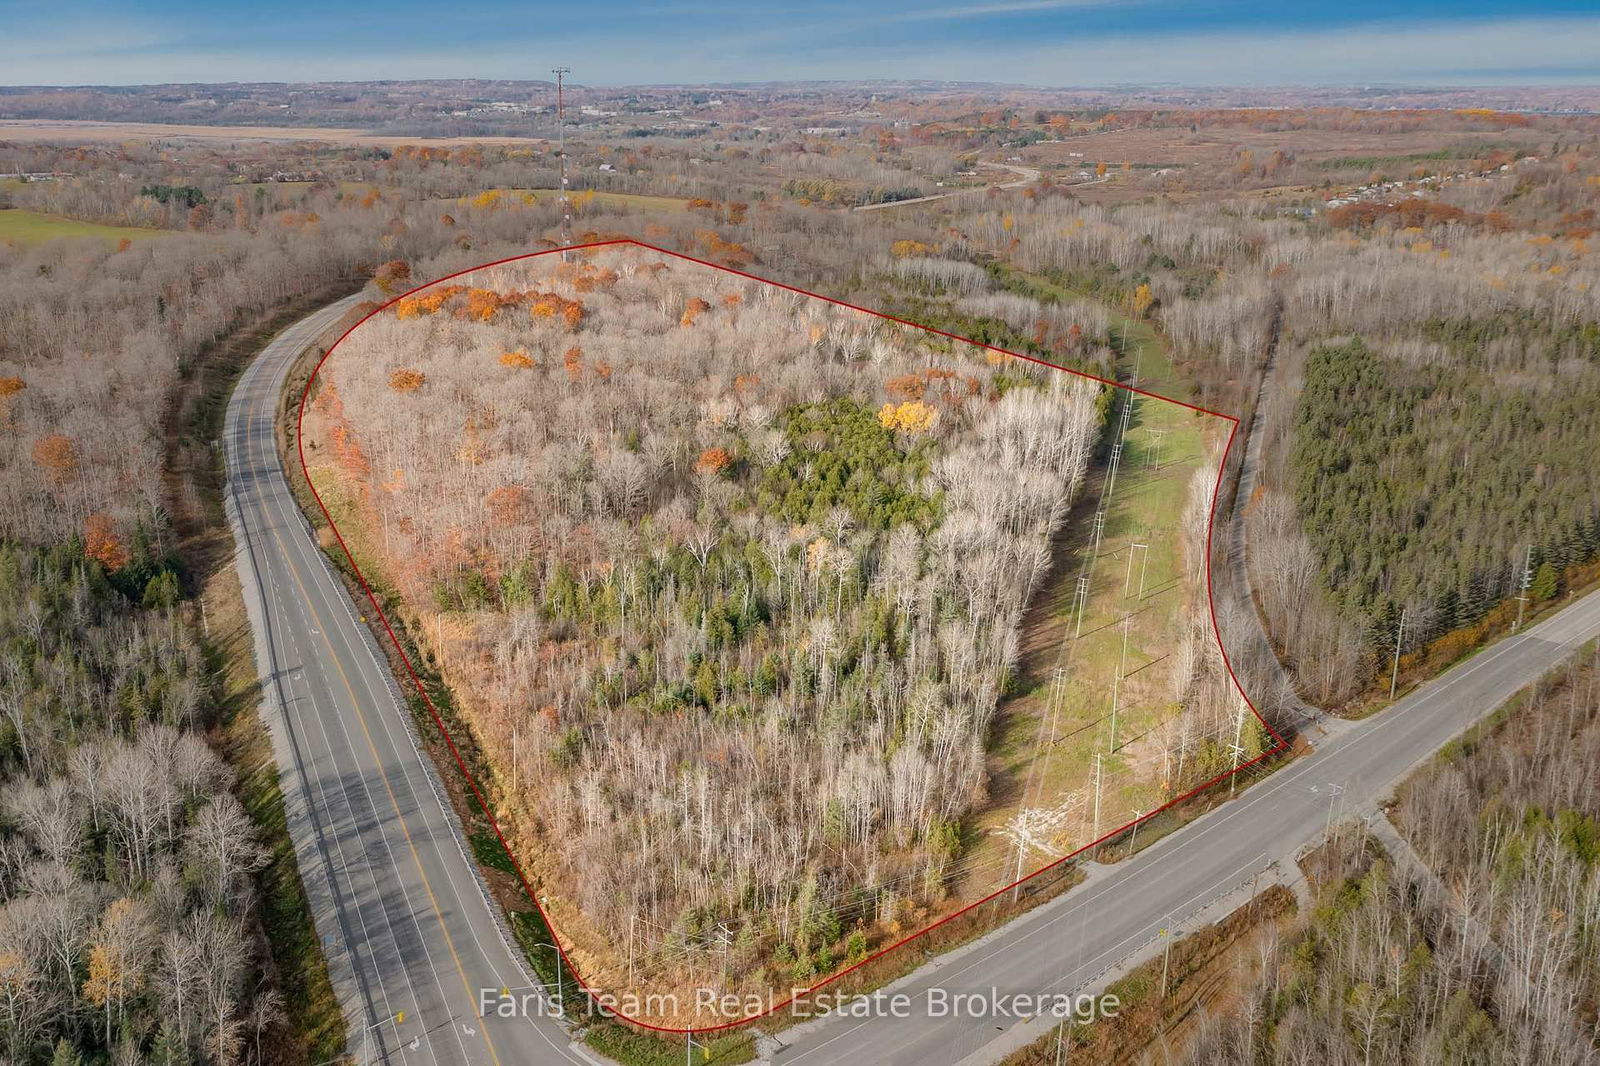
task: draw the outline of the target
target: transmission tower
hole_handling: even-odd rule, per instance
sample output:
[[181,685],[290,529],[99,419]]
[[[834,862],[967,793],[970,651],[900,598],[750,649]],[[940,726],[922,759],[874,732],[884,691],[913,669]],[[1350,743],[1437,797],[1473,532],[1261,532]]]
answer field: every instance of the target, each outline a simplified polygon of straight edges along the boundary
[[[551,71],[556,77],[556,106],[558,122],[558,152],[560,156],[560,198],[562,209],[562,227],[561,240],[563,247],[571,246],[571,207],[569,193],[568,163],[564,139],[565,126],[564,113],[564,76],[570,73],[570,68],[558,67]],[[563,251],[563,259],[568,254]]]

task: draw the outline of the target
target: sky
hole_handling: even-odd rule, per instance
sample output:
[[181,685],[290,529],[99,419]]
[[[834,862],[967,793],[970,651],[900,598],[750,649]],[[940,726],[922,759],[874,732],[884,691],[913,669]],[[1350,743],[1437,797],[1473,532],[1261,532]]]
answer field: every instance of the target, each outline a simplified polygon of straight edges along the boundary
[[441,78],[544,78],[557,63],[573,68],[575,82],[604,85],[830,79],[918,79],[990,82],[1058,87],[1146,84],[1245,85],[1449,85],[1600,84],[1600,0],[1519,0],[1435,2],[1354,0],[1191,3],[1150,0],[622,0],[555,4],[478,0],[470,5],[402,0],[349,4],[328,0],[216,0],[186,3],[0,0],[0,83],[45,85]]

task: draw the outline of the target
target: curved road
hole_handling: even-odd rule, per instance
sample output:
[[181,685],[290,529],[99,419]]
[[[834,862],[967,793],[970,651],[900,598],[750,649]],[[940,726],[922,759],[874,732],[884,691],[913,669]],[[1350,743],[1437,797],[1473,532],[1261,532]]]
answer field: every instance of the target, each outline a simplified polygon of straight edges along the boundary
[[[288,367],[353,304],[354,296],[304,319],[275,338],[242,378],[228,409],[226,428],[230,512],[289,816],[303,879],[350,1024],[356,1061],[515,1064],[594,1061],[552,1020],[478,1018],[478,990],[528,987],[530,980],[501,935],[496,912],[485,899],[427,758],[413,744],[405,703],[289,494],[272,438],[274,413]],[[805,1022],[762,1044],[776,1066],[988,1063],[1051,1029],[1054,1018],[929,1010],[940,994],[1042,995],[1099,991],[1121,966],[1159,952],[1162,932],[1213,920],[1268,880],[1295,881],[1293,856],[1342,814],[1370,812],[1413,767],[1585,642],[1600,635],[1600,594],[1593,594],[1479,653],[1371,719],[1330,728],[1313,751],[1143,852],[1112,867],[1087,864],[1088,882],[966,947],[939,957],[886,990],[907,995],[907,1016],[829,1017]]]
[[781,1036],[774,1066],[991,1063],[1051,1030],[1054,1018],[938,1018],[923,1009],[931,989],[954,993],[1047,994],[1099,992],[1114,976],[1114,967],[1159,954],[1162,928],[1190,927],[1214,920],[1248,899],[1253,887],[1298,880],[1293,857],[1342,816],[1368,814],[1418,764],[1588,641],[1600,636],[1600,593],[1593,593],[1512,637],[1487,648],[1372,718],[1335,727],[1313,753],[1285,766],[1183,829],[1113,867],[1090,866],[1087,883],[1021,917],[966,949],[940,958],[895,986],[909,995],[915,1007],[910,1018],[834,1018],[810,1022]]
[[288,822],[315,922],[349,1026],[351,1055],[356,1063],[390,1062],[432,1066],[473,1063],[490,1066],[599,1061],[571,1046],[565,1028],[549,1018],[479,1018],[479,990],[510,988],[537,1001],[538,993],[500,931],[498,914],[485,897],[429,762],[414,746],[409,713],[343,588],[332,575],[289,491],[274,443],[274,418],[287,371],[359,298],[350,296],[302,320],[275,337],[244,374],[229,403],[225,425],[229,517],[236,538],[236,561],[254,634],[265,716],[275,745]]
[[[906,199],[855,206],[852,211],[873,211],[893,207],[927,203],[965,194],[985,191],[990,188],[1010,189],[1024,187],[1039,180],[1041,172],[1036,169],[1002,163],[980,162],[978,166],[1008,170],[1018,175],[1017,179],[992,186],[984,185],[953,189],[947,192]],[[1081,183],[1092,184],[1096,182]]]

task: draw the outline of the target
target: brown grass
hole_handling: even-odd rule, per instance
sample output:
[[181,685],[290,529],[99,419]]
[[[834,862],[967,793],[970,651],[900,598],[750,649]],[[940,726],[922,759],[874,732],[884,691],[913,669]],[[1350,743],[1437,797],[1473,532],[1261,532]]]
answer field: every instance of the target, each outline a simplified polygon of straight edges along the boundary
[[0,139],[36,143],[60,143],[188,140],[209,143],[322,141],[331,143],[388,147],[425,141],[432,146],[460,146],[473,144],[546,143],[544,138],[489,137],[420,138],[373,134],[351,128],[318,127],[216,126],[81,120],[0,120]]

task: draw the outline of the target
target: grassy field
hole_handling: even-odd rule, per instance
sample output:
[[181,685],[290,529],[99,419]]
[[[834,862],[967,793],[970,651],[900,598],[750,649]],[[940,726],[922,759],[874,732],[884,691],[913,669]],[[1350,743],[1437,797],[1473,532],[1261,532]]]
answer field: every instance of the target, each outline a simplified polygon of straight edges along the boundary
[[143,228],[114,226],[91,223],[20,209],[0,210],[0,243],[12,242],[34,244],[56,239],[96,238],[105,240],[142,239],[166,236],[168,231]]
[[[991,802],[969,829],[960,896],[979,897],[1164,803],[1170,794],[1155,730],[1182,710],[1172,696],[1171,673],[1185,618],[1205,592],[1186,559],[1180,529],[1194,471],[1219,459],[1228,423],[1170,402],[1119,391],[1110,418],[1108,450],[1115,443],[1123,406],[1133,403],[1117,475],[1108,490],[1104,460],[1094,470],[1056,543],[1057,563],[1024,620],[1017,687],[1001,708],[990,753]],[[1145,322],[1130,322],[1118,329],[1119,371],[1125,381],[1137,370],[1139,386],[1180,400],[1187,397],[1158,334]],[[1034,812],[1033,849],[1017,863],[1017,847],[1002,829],[1024,809]],[[1089,595],[1079,620],[1078,587],[1086,577]],[[1094,516],[1103,506],[1104,525],[1095,551]],[[1033,291],[1056,288],[1038,279],[1028,279]],[[1096,759],[1101,785],[1096,816]],[[1057,290],[1059,298],[1079,295]]]
[[[653,195],[619,193],[594,190],[575,190],[570,195],[577,214],[581,215],[584,208],[591,206],[616,208],[621,207],[649,210],[665,210],[676,211],[685,209],[688,201],[682,198]],[[462,197],[452,201],[462,206],[490,206],[480,201],[498,192],[497,206],[508,207],[559,199],[559,191],[551,189],[508,189],[490,189],[475,197]]]

